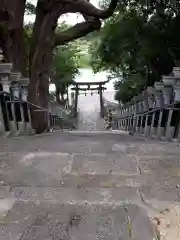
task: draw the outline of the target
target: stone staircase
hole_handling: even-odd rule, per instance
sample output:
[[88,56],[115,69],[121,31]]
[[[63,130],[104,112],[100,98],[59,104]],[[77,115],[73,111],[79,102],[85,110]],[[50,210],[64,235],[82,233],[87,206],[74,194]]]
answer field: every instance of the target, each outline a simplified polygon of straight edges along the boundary
[[133,137],[124,132],[116,131],[74,131],[61,133],[55,132],[32,136],[16,137],[8,139],[0,138],[0,239],[7,240],[30,240],[59,239],[68,240],[95,239],[148,240],[158,239],[173,240],[179,239],[180,219],[179,206],[180,186],[180,174],[179,145],[175,143],[169,143],[145,139],[141,137]]

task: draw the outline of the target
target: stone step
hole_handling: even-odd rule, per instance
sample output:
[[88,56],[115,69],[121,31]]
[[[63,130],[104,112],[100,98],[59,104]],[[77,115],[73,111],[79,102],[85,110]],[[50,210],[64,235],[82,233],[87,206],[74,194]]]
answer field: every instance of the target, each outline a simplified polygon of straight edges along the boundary
[[118,130],[104,130],[106,129],[100,130],[95,130],[91,129],[93,130],[73,130],[69,133],[74,134],[87,134],[91,135],[91,134],[95,135],[104,134],[102,135],[107,134],[116,134],[125,135],[129,135],[129,133],[124,131]]
[[147,215],[146,211],[135,203],[112,204],[107,202],[105,203],[99,203],[89,204],[88,202],[85,204],[67,203],[69,202],[63,203],[51,201],[52,202],[26,201],[12,200],[0,200],[1,203],[0,208],[4,208],[7,212],[1,217],[0,222],[1,229],[0,234],[0,239],[7,240],[13,239],[32,240],[58,239],[69,240],[82,240],[86,239],[91,240],[97,239],[110,240],[122,239],[123,240],[130,240],[134,239],[139,240],[154,240],[158,233],[157,233],[156,229]]
[[51,186],[80,187],[113,187],[130,186],[135,187],[140,186],[142,179],[136,160],[133,156],[110,154],[91,154],[87,155],[62,153],[44,152],[33,152],[31,153],[16,153],[0,154],[1,173],[0,180],[3,184],[17,186],[21,185],[24,186]]
[[20,201],[45,202],[59,203],[68,204],[75,204],[82,205],[87,203],[92,204],[101,204],[105,203],[112,204],[120,204],[126,202],[141,202],[141,197],[139,193],[139,189],[135,187],[126,187],[124,186],[117,189],[113,188],[89,188],[55,187],[25,187],[22,186],[18,187],[11,187],[9,194],[12,198],[15,198]]

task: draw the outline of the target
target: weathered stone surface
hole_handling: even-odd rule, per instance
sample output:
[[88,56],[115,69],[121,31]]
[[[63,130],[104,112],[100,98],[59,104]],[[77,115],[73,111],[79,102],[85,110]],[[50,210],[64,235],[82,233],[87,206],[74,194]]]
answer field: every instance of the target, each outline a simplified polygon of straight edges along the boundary
[[[35,239],[39,240],[48,239],[67,239],[82,240],[86,238],[91,239],[118,239],[129,240],[133,239],[144,240],[144,239],[153,240],[153,231],[151,223],[145,212],[141,208],[136,205],[132,204],[121,205],[117,206],[106,203],[102,204],[84,205],[43,203],[43,204],[27,202],[18,202],[13,206],[12,210],[8,215],[6,221],[8,224],[3,227],[3,231],[0,233],[0,237],[5,237],[9,240],[7,236],[21,236],[21,239],[26,240]],[[138,231],[142,227],[142,234]],[[16,232],[18,228],[19,233]]]
[[[130,136],[126,134],[109,132],[109,133],[98,132],[94,133],[72,132],[42,134],[37,136],[6,138],[0,138],[0,240],[60,240],[103,239],[133,240],[153,240],[154,231],[147,215],[163,210],[162,206],[171,207],[173,202],[176,207],[179,203],[180,183],[180,174],[179,145],[174,143],[167,143]],[[178,240],[174,237],[179,233],[174,226],[172,236],[172,240]],[[95,116],[90,117],[88,124],[92,126],[91,121],[97,121]],[[169,214],[167,218],[173,218],[173,214]],[[94,129],[100,128],[96,123]],[[180,219],[177,213],[176,222]],[[156,209],[153,205],[158,202]]]

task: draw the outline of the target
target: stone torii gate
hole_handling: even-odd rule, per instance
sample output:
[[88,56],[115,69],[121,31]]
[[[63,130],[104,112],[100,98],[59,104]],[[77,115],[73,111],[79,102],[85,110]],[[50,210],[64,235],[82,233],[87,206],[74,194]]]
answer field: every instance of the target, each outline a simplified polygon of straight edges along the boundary
[[[105,84],[109,82],[109,80],[101,82],[77,82],[73,84],[76,86],[70,89],[75,91],[75,102],[74,106],[75,110],[75,116],[77,113],[78,99],[79,91],[98,91],[100,98],[100,116],[103,117],[104,117],[104,113],[103,96],[103,91],[107,89],[104,86]],[[94,87],[94,86],[98,86],[96,87]],[[91,86],[92,86],[93,86],[92,88]]]

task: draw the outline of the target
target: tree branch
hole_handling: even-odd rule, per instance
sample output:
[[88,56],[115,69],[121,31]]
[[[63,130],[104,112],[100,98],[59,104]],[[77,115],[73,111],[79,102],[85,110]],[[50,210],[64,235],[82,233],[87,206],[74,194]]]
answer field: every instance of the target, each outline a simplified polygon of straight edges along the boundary
[[92,5],[89,1],[85,0],[64,0],[66,4],[68,4],[69,5],[68,12],[74,12],[72,13],[78,12],[84,15],[84,14],[90,16],[102,19],[105,19],[111,16],[112,16],[113,13],[117,5],[118,0],[111,0],[109,7],[105,10],[103,10],[99,9]]
[[93,19],[88,21],[76,24],[74,27],[68,29],[68,30],[61,32],[56,35],[55,41],[55,45],[62,45],[68,43],[68,42],[79,38],[82,37],[95,30],[100,30],[101,26],[101,21],[98,19]]

